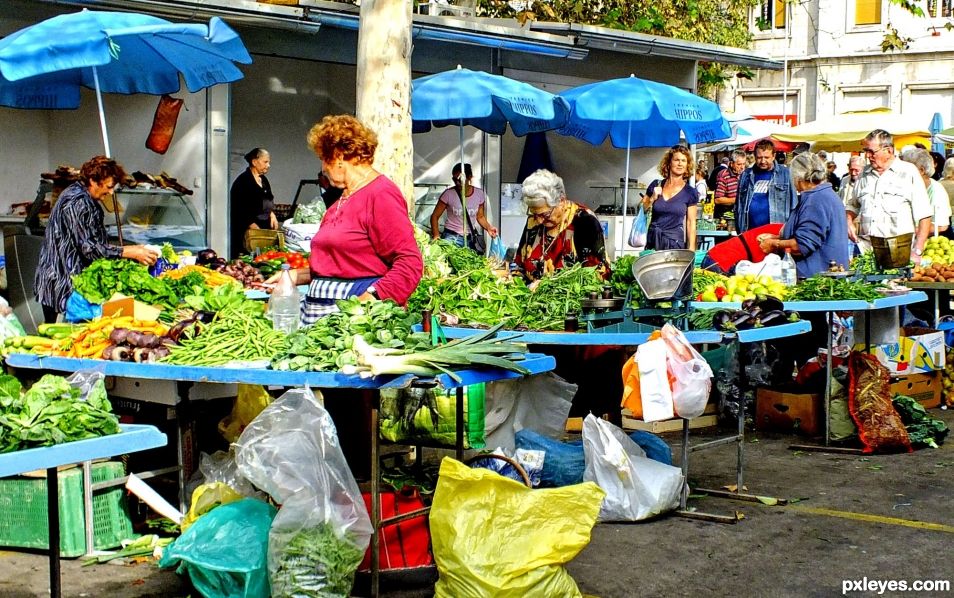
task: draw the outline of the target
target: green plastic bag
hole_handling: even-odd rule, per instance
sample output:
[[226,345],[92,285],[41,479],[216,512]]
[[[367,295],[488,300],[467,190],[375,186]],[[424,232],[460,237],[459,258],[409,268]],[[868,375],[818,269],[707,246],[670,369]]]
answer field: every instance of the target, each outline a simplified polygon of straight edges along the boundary
[[270,595],[266,558],[267,554],[269,529],[277,511],[273,506],[256,499],[244,499],[215,508],[203,515],[165,550],[159,564],[163,569],[178,566],[177,573],[188,574],[197,591],[207,598],[258,598]]
[[[418,397],[409,389],[381,389],[380,430],[380,438],[393,442],[414,442],[437,443],[453,447],[456,439],[456,389],[437,389],[417,390]],[[485,385],[481,383],[464,387],[464,448],[483,448],[485,427]]]
[[522,484],[486,469],[472,469],[452,458],[444,458],[430,514],[430,525],[434,555],[440,577],[435,587],[436,598],[524,598],[578,597],[582,594],[564,566],[588,544],[605,492],[592,482],[558,488],[531,490]]

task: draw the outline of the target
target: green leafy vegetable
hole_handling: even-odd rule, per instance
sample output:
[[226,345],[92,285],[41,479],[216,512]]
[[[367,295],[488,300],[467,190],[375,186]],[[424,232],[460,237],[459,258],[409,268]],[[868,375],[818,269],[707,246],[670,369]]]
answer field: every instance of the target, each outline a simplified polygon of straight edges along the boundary
[[613,264],[612,273],[609,282],[613,289],[615,296],[621,297],[625,297],[630,288],[635,286],[635,278],[632,273],[632,266],[636,259],[636,255],[623,255],[615,260]]
[[945,422],[930,415],[921,404],[911,397],[903,395],[893,397],[893,404],[906,427],[910,441],[913,446],[928,446],[935,449],[942,443],[949,432],[949,428]]
[[272,593],[274,597],[346,597],[350,595],[356,571],[364,555],[351,533],[346,532],[340,537],[328,523],[320,523],[316,526],[303,529],[293,536],[277,556],[277,568],[270,577]]
[[822,301],[855,300],[873,301],[883,297],[873,286],[861,281],[853,281],[848,279],[827,277],[816,275],[799,282],[785,299],[789,301]]
[[132,260],[126,259],[111,259],[103,258],[95,261],[79,274],[72,277],[74,289],[90,302],[98,304],[104,303],[117,292],[133,297],[145,303],[174,309],[179,302],[179,298],[165,279],[156,278],[150,275],[146,267]]
[[72,386],[62,377],[48,374],[44,376],[24,393],[18,380],[10,375],[0,375],[0,452],[8,452],[98,437],[119,433],[118,418],[112,413],[102,378],[96,382],[84,400],[79,389]]

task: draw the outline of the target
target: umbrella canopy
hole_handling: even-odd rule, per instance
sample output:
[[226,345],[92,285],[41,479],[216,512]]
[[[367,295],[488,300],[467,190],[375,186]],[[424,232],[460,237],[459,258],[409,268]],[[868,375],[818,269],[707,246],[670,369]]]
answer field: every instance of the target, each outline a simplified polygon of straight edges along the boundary
[[779,130],[780,126],[770,121],[766,121],[753,118],[749,118],[734,121],[727,117],[730,122],[733,135],[730,139],[703,146],[697,149],[704,152],[723,152],[730,151],[738,147],[744,147],[772,135],[775,131]]
[[576,137],[594,145],[602,144],[608,136],[616,148],[665,147],[679,142],[683,134],[689,143],[702,143],[730,138],[732,131],[717,104],[680,88],[658,82],[643,80],[632,75],[628,77],[589,84],[559,93],[570,105],[571,111],[567,124],[557,131],[561,134]]
[[929,119],[923,116],[902,115],[885,108],[877,108],[872,110],[848,112],[823,118],[774,133],[773,138],[784,141],[801,142],[813,142],[813,150],[821,150],[843,152],[859,152],[863,138],[874,129],[883,129],[892,134],[897,148],[918,142],[926,146],[930,144]]
[[[733,133],[717,104],[679,88],[658,82],[644,80],[631,75],[629,77],[609,80],[580,86],[560,93],[572,108],[566,125],[556,131],[561,134],[576,137],[594,145],[600,145],[609,137],[614,147],[626,149],[625,181],[630,181],[630,149],[644,147],[663,147],[679,143],[683,135],[689,143],[703,143],[730,138]],[[623,215],[627,215],[629,184],[625,184],[623,192]]]
[[425,132],[433,126],[471,126],[492,134],[504,134],[509,126],[513,134],[519,136],[553,129],[565,124],[569,107],[559,97],[525,83],[497,75],[458,67],[453,70],[418,78],[412,81],[411,108],[415,132]]
[[[239,36],[220,19],[213,17],[208,26],[200,24],[177,24],[152,16],[132,13],[85,10],[57,16],[18,31],[0,40],[0,105],[29,109],[74,109],[80,106],[80,86],[95,89],[105,154],[111,156],[101,92],[127,94],[142,93],[161,95],[180,91],[180,74],[191,92],[195,92],[208,87],[241,79],[243,74],[234,63],[250,64],[252,60]],[[115,211],[119,240],[122,244],[122,233],[118,210]]]
[[943,140],[937,139],[936,135],[944,129],[944,124],[942,115],[937,111],[932,118],[929,128],[932,135],[932,139],[931,150],[935,152],[943,154],[945,149]]
[[935,135],[935,139],[944,143],[954,143],[954,127],[950,127],[942,130]]
[[[80,86],[95,89],[101,106],[100,92],[127,94],[142,93],[161,95],[180,91],[180,74],[190,91],[195,92],[213,85],[239,80],[244,76],[235,63],[250,64],[251,58],[238,35],[220,19],[213,17],[209,24],[176,24],[153,16],[130,13],[85,10],[81,12],[60,15],[20,30],[0,40],[0,105],[16,108],[75,109],[80,103]],[[102,114],[105,151],[109,154],[104,118]]]

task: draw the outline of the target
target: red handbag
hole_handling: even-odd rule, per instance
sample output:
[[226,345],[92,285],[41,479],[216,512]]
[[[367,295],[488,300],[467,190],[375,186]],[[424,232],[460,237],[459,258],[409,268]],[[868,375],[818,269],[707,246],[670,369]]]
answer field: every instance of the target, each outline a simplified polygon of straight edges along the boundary
[[[422,567],[434,564],[430,551],[430,538],[427,514],[392,525],[388,525],[380,529],[379,552],[379,569],[383,570]],[[381,497],[381,518],[383,519],[420,509],[425,506],[416,490],[410,493],[398,492],[382,492]],[[370,545],[358,570],[370,570]],[[369,514],[371,510],[371,493],[362,493]]]

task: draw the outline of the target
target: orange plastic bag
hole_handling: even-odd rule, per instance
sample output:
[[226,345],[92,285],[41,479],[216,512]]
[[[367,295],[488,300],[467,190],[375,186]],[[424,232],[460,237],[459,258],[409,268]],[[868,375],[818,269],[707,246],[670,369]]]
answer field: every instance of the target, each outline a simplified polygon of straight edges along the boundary
[[146,148],[158,154],[165,154],[168,149],[175,131],[179,113],[185,101],[166,95],[162,95],[155,113],[154,120],[150,133],[145,144]]

